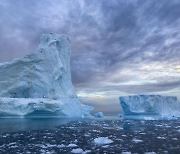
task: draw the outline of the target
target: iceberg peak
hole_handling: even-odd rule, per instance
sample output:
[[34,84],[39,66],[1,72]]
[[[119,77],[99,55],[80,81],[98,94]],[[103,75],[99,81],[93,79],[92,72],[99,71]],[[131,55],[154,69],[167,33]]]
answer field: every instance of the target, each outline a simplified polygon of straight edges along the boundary
[[[68,112],[68,107],[74,103],[74,109],[79,107],[79,111],[78,116],[81,115],[80,110],[87,106],[81,104],[77,98],[71,79],[70,62],[71,49],[70,44],[69,38],[65,35],[60,35],[52,33],[47,34],[43,34],[40,39],[38,48],[35,53],[30,54],[21,59],[17,59],[7,63],[0,64],[0,104],[7,102],[12,105],[11,101],[18,106],[17,104],[21,99],[28,105],[30,102],[39,103],[39,99],[43,98],[43,102],[50,104],[51,100],[57,100],[55,103],[58,104],[58,100],[60,105],[59,110],[62,110],[62,103],[66,108],[66,112]],[[87,107],[85,114],[89,114],[92,108]],[[29,110],[32,112],[37,109],[35,107]],[[46,110],[46,108],[38,107],[40,109]],[[24,98],[28,99],[30,101],[24,101]],[[23,109],[25,107],[27,105],[23,104]],[[28,113],[29,108],[27,112],[23,111],[23,113]],[[5,107],[2,108],[6,111]],[[10,105],[7,106],[10,107]]]
[[62,34],[60,35],[54,33],[50,33],[48,34],[43,34],[40,39],[39,42],[39,48],[43,48],[44,49],[53,44],[53,43],[57,44],[55,43],[59,43],[61,44],[70,46],[70,41],[67,35]]

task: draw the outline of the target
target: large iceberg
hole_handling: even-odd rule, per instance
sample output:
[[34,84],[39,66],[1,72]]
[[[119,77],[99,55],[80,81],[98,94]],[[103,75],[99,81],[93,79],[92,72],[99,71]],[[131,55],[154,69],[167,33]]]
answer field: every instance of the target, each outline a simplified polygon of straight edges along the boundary
[[78,117],[89,116],[92,109],[92,107],[81,104],[77,97],[73,86],[71,81],[70,62],[70,57],[71,51],[69,38],[65,35],[59,35],[51,33],[49,34],[45,34],[40,38],[39,45],[36,51],[32,54],[28,55],[21,59],[16,59],[10,62],[2,63],[0,65],[0,115],[26,115],[42,113],[47,114],[54,114],[73,117]]
[[127,96],[121,97],[119,98],[121,106],[124,112],[124,115],[140,115],[144,116],[149,115],[158,115],[162,117],[174,117],[172,116],[179,117],[180,115],[180,104],[175,96],[169,96],[151,95],[136,95],[132,96]]

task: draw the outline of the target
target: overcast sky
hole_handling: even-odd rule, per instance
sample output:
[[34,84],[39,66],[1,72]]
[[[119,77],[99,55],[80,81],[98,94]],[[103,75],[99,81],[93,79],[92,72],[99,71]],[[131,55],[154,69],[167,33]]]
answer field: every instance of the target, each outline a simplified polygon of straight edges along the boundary
[[95,106],[97,110],[118,112],[120,109],[118,101],[118,97],[123,95],[140,94],[156,94],[180,96],[180,0],[85,0],[0,0],[0,62],[9,61],[15,58],[20,58],[30,53],[34,52],[38,44],[39,37],[45,33],[53,32],[61,34],[67,34],[70,38],[72,45],[72,49],[71,66],[73,83],[76,89],[78,95],[82,101]]

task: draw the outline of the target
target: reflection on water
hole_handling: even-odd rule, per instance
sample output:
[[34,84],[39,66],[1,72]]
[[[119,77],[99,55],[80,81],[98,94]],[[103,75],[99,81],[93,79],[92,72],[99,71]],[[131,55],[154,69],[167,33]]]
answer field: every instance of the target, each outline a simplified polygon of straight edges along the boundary
[[86,122],[90,121],[94,119],[99,120],[108,120],[119,119],[119,117],[109,116],[108,116],[104,118],[84,118],[69,118],[54,116],[30,116],[28,117],[1,117],[0,120],[0,131],[1,133],[8,132],[26,131],[31,130],[48,129],[52,129],[56,128],[56,126],[62,125],[68,123],[72,121],[86,121]]
[[44,129],[52,129],[59,125],[65,124],[69,122],[77,119],[60,118],[58,117],[35,117],[17,118],[10,117],[8,118],[0,118],[0,132],[8,132],[25,131],[29,130]]
[[[89,123],[89,122],[94,121],[108,121],[113,123],[113,122],[117,120],[122,121],[118,123],[118,127],[124,128],[123,129],[123,130],[128,132],[131,131],[148,131],[152,129],[152,126],[150,125],[146,125],[150,122],[151,123],[157,123],[161,122],[159,120],[155,120],[157,118],[155,117],[150,117],[154,120],[145,120],[141,117],[133,119],[133,117],[128,117],[124,118],[116,116],[106,116],[103,118],[93,118],[93,117],[86,119],[88,118],[70,118],[51,116],[43,116],[45,117],[39,116],[32,116],[28,117],[18,117],[20,118],[14,117],[6,117],[0,118],[0,133],[12,132],[23,131],[35,130],[44,129],[55,129],[56,127],[57,126],[62,125],[75,121],[85,121]],[[116,128],[111,128],[114,129]]]

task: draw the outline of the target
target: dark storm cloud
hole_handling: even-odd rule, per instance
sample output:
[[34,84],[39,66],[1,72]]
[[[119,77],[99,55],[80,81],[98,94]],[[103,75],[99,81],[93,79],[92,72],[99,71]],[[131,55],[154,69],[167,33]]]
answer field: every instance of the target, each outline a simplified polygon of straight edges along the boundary
[[[65,33],[70,37],[72,45],[72,78],[76,88],[79,91],[86,91],[90,92],[97,91],[119,91],[132,93],[165,91],[179,87],[178,73],[177,71],[173,77],[178,83],[174,84],[169,78],[162,85],[160,77],[155,78],[156,84],[133,85],[119,86],[114,86],[114,81],[118,84],[134,80],[138,80],[141,76],[142,71],[137,72],[142,66],[150,64],[154,62],[167,63],[173,63],[172,67],[179,65],[180,49],[180,2],[177,0],[152,0],[148,1],[140,0],[130,0],[126,1],[122,0],[72,0],[53,0],[33,0],[29,1],[21,0],[15,2],[12,0],[1,0],[0,5],[0,61],[7,61],[17,57],[21,57],[35,50],[40,36],[44,33],[54,32],[59,33]],[[103,86],[104,82],[110,84],[110,86]],[[131,70],[130,74],[123,70]],[[151,80],[151,75],[145,80]],[[161,70],[166,69],[165,66]]]
[[[173,81],[160,81],[157,83],[145,83],[141,84],[123,85],[108,85],[104,83],[100,84],[96,86],[95,84],[91,86],[84,88],[85,93],[102,92],[102,91],[106,94],[113,94],[115,92],[119,92],[119,94],[120,96],[120,93],[124,93],[129,94],[127,93],[134,94],[141,94],[146,93],[146,94],[154,92],[165,92],[173,89],[177,89],[180,90],[180,80],[174,80],[176,81],[171,80]],[[80,86],[79,89],[83,88],[83,87]]]
[[[137,94],[148,93],[154,91],[152,92],[167,91],[175,88],[179,88],[180,86],[180,80],[176,80],[178,81],[161,82],[157,83],[146,83],[142,85],[131,85],[119,86],[115,87],[118,89],[116,90],[122,91],[128,93]],[[109,91],[112,87],[110,87],[105,90]]]

